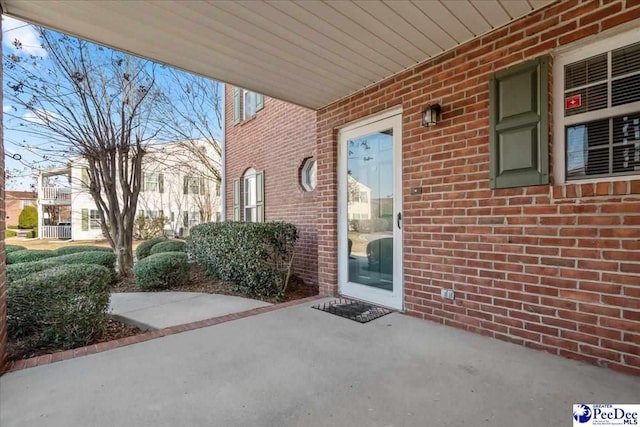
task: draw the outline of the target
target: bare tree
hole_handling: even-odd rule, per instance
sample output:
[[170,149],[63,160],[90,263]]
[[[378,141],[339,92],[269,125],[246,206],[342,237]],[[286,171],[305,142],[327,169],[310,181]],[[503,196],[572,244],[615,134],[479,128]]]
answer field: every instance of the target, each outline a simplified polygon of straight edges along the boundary
[[181,71],[169,69],[167,73],[168,84],[163,92],[164,102],[163,107],[157,110],[160,115],[158,120],[165,124],[163,137],[169,141],[180,142],[185,150],[183,157],[185,165],[193,164],[194,156],[203,167],[198,169],[200,175],[205,175],[207,179],[215,181],[219,186],[222,178],[221,168],[222,148],[220,142],[222,138],[223,108],[221,92],[222,86],[219,82]]
[[[75,155],[86,160],[90,194],[94,200],[101,219],[103,232],[117,256],[120,273],[126,276],[131,275],[133,264],[132,242],[137,202],[141,186],[142,163],[147,142],[159,133],[159,125],[151,120],[152,109],[162,98],[155,83],[155,67],[152,63],[71,37],[40,28],[39,32],[47,58],[12,53],[4,57],[4,66],[7,98],[15,103],[22,115],[13,117],[19,122],[17,128],[45,142],[23,147],[32,151],[37,149],[45,160],[62,162]],[[21,41],[13,40],[14,47],[20,49]]]

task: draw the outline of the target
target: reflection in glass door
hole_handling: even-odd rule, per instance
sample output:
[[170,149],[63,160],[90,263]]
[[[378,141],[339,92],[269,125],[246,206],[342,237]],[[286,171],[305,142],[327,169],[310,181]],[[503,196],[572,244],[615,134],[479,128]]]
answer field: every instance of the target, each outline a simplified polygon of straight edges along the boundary
[[341,131],[339,137],[339,272],[340,292],[344,295],[398,309],[402,309],[402,254],[400,161],[401,157],[401,115],[396,113],[352,128],[348,127]]
[[350,282],[387,290],[393,290],[393,135],[393,128],[361,136],[347,141],[347,206],[349,258],[348,265]]

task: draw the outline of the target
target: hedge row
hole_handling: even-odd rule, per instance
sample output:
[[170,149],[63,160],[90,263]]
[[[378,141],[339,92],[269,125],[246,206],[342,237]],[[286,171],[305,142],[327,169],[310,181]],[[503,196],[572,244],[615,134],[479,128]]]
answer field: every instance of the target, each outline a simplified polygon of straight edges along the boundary
[[168,240],[166,241],[162,241],[152,246],[150,253],[151,255],[166,252],[186,252],[186,242],[179,240]]
[[295,244],[298,238],[297,228],[292,224],[281,222],[257,223],[233,222],[223,222],[221,223],[205,223],[191,228],[187,248],[188,254],[194,261],[205,266],[208,273],[215,278],[230,281],[235,290],[251,296],[273,296],[277,298],[283,296],[291,271]]
[[159,237],[144,241],[140,243],[136,250],[136,255],[137,261],[147,257],[151,254],[151,250],[156,244],[167,241],[167,238],[163,237]]
[[7,265],[7,283],[10,284],[30,274],[50,268],[54,266],[65,265],[83,264],[100,265],[108,269],[111,273],[112,279],[115,278],[115,270],[116,256],[113,252],[99,251],[93,251],[89,252],[81,252],[47,258],[39,261],[19,263]]
[[6,245],[5,248],[5,252],[6,254],[22,250],[26,250],[28,248],[18,245]]
[[104,331],[107,317],[106,312],[109,305],[111,273],[107,268],[98,265],[78,264],[56,266],[52,268],[29,275],[10,286],[7,291],[7,327],[9,338],[14,339],[25,338],[22,344],[31,348],[54,345],[58,348],[67,349],[89,344],[96,335]]
[[183,252],[163,252],[148,256],[137,262],[134,266],[134,275],[137,287],[144,289],[159,289],[182,285],[187,283],[189,275],[188,255]]
[[6,263],[7,265],[27,262],[31,262],[53,257],[57,255],[55,251],[49,250],[30,250],[19,250],[11,252],[6,254]]
[[77,253],[82,252],[87,252],[91,251],[92,252],[98,251],[111,252],[114,250],[109,247],[98,246],[92,245],[84,245],[86,246],[78,245],[74,245],[70,246],[61,247],[55,250],[57,255],[65,255]]

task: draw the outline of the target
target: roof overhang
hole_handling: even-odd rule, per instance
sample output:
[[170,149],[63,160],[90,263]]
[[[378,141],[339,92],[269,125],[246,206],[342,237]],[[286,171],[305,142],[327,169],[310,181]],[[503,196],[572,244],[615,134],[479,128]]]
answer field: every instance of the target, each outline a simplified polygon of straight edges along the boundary
[[124,1],[30,0],[0,0],[3,13],[140,56],[313,109],[322,107],[442,53],[548,4],[555,0],[422,0],[306,1],[222,1],[146,0]]

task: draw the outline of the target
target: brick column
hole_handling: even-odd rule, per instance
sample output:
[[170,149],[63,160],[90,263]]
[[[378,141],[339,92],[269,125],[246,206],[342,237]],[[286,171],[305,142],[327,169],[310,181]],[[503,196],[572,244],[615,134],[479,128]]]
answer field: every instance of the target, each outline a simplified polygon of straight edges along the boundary
[[[5,252],[5,179],[4,156],[4,147],[2,142],[0,142],[0,374],[5,360],[7,338],[6,315],[6,275]],[[0,86],[1,86],[3,75],[2,65],[0,63]],[[0,46],[2,43],[2,24],[0,19]],[[0,91],[0,105],[3,103],[2,91]],[[2,130],[0,127],[0,141],[2,141]],[[2,118],[2,112],[0,112],[0,123]]]

